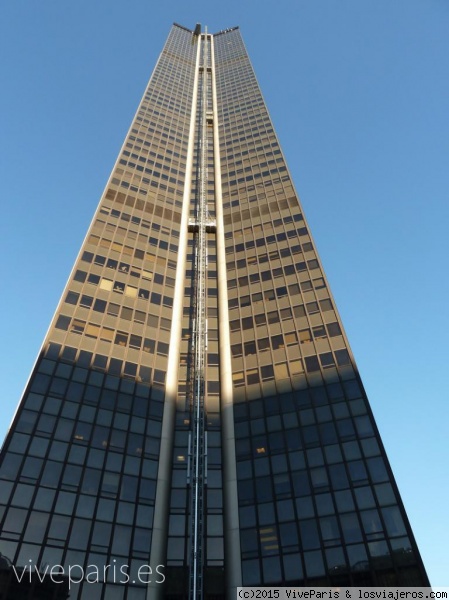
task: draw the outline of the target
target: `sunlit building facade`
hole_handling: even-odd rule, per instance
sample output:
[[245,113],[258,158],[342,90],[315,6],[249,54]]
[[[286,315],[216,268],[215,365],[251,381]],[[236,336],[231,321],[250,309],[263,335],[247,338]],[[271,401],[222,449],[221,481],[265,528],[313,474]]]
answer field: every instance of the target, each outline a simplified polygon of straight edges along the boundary
[[[348,343],[312,238],[238,28],[211,33],[174,24],[124,142],[53,319],[2,450],[0,473],[0,598],[67,598],[78,600],[231,599],[239,585],[427,585],[427,578]],[[53,566],[60,565],[58,578],[50,575]]]

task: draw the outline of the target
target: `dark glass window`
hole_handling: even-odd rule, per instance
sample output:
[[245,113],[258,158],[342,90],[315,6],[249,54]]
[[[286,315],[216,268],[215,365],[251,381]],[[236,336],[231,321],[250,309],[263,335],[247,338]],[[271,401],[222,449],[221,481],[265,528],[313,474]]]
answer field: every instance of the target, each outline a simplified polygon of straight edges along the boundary
[[80,294],[78,293],[72,292],[68,292],[67,296],[66,297],[65,302],[74,305],[76,305],[78,301]]
[[307,521],[300,521],[299,526],[302,546],[303,550],[308,550],[318,548],[320,547],[320,543],[317,525],[315,520],[309,520]]
[[107,303],[106,301],[97,299],[94,304],[93,310],[101,313],[105,312]]
[[348,351],[344,349],[340,350],[335,350],[335,354],[337,361],[338,366],[342,366],[350,364],[350,359]]
[[78,281],[82,283],[85,282],[87,275],[87,273],[83,271],[79,270],[78,269],[75,273],[74,278],[75,281]]
[[305,360],[305,364],[307,372],[311,372],[318,371],[320,368],[318,358],[317,356],[308,356],[303,360]]
[[66,316],[60,315],[57,320],[56,323],[55,328],[67,331],[69,327],[71,320],[71,318]]
[[331,323],[327,325],[326,325],[328,333],[330,337],[334,337],[340,335],[341,335],[341,330],[339,325],[336,321],[335,323]]
[[362,535],[359,523],[357,517],[356,513],[349,513],[341,516],[340,520],[343,532],[344,539],[347,544],[358,542],[362,541]]

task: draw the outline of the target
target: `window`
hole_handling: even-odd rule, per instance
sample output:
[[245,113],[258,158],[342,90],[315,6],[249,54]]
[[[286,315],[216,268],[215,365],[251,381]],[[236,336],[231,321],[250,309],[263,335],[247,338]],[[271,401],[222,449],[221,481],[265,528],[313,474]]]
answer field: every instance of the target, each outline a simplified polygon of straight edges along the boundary
[[218,365],[219,363],[219,355],[216,353],[208,353],[207,361],[208,365]]
[[106,258],[105,257],[100,255],[96,255],[94,261],[95,264],[102,266],[105,264],[106,260]]
[[274,366],[274,371],[276,380],[277,379],[284,379],[288,377],[287,363],[282,363]]
[[75,273],[74,278],[75,281],[82,282],[82,283],[86,280],[87,274],[86,272],[79,270],[78,269]]
[[93,285],[98,285],[98,284],[100,281],[100,276],[94,274],[90,274],[87,279],[88,283],[92,284]]
[[114,303],[109,303],[108,307],[107,314],[114,316],[118,316],[120,308],[120,306]]
[[308,356],[310,357],[305,357],[305,361],[306,369],[309,372],[319,371],[320,367],[319,366],[318,357],[316,356]]
[[[287,288],[284,286],[283,286],[276,289],[276,294],[278,298],[283,297],[287,295]],[[291,287],[290,285],[289,287]]]
[[80,302],[80,306],[87,308],[90,308],[92,305],[93,301],[93,297],[82,295],[81,298]]
[[126,333],[122,332],[117,332],[115,339],[115,344],[117,344],[121,346],[127,346],[128,336]]
[[159,294],[154,292],[152,293],[151,294],[151,298],[150,302],[156,304],[156,305],[160,305],[161,303],[161,294]]
[[332,303],[330,299],[322,299],[324,300],[320,300],[320,304],[322,311],[328,311],[333,309],[333,307]]
[[259,376],[258,369],[251,369],[247,371],[247,381],[248,385],[259,383],[260,379]]
[[326,325],[328,333],[330,337],[334,337],[340,335],[341,335],[341,329],[338,323],[334,322],[327,325]]
[[306,315],[305,309],[303,305],[298,305],[300,306],[294,306],[293,309],[294,316],[298,318],[303,317]]
[[99,288],[108,291],[112,291],[112,287],[113,283],[112,280],[111,280],[103,278],[102,277]]
[[81,260],[85,262],[90,263],[92,262],[94,256],[93,253],[89,252],[84,252],[82,256]]
[[262,366],[261,369],[262,380],[272,379],[274,376],[274,369],[272,365],[268,365],[266,366]]
[[335,351],[335,355],[337,360],[337,365],[342,366],[350,364],[350,359],[348,351],[345,349],[341,349],[343,350],[339,350]]
[[252,329],[253,327],[253,318],[251,317],[247,317],[242,319],[242,328],[243,330]]
[[312,289],[312,284],[310,280],[308,280],[301,283],[301,290],[304,292]]
[[296,344],[298,340],[297,337],[296,332],[292,331],[285,334],[284,339],[285,337],[285,343],[287,346],[290,345]]
[[81,334],[84,332],[85,322],[77,319],[74,319],[72,323],[71,330],[71,332]]
[[155,349],[155,341],[148,338],[145,338],[144,340],[143,347],[143,351],[146,352],[150,353],[154,353]]
[[130,286],[126,286],[125,291],[125,295],[133,298],[137,297],[137,288]]
[[65,302],[74,305],[76,305],[79,297],[80,296],[78,293],[72,292],[68,292],[67,296],[66,297]]
[[297,375],[304,372],[304,368],[303,365],[302,360],[298,359],[299,360],[290,361],[289,364],[290,371],[292,375]]
[[140,323],[145,323],[146,316],[144,312],[136,310],[134,314],[134,321]]
[[280,320],[278,311],[272,311],[267,314],[268,319],[268,323],[272,324],[273,323],[278,323]]
[[168,353],[169,344],[159,341],[157,345],[157,353],[163,355],[167,355]]
[[129,344],[131,348],[140,349],[141,347],[142,341],[142,337],[137,335],[131,334]]
[[265,314],[266,313],[262,313],[254,316],[256,325],[262,325],[267,323],[267,318]]
[[91,324],[87,324],[85,330],[85,335],[89,337],[97,338],[99,335],[100,331],[100,327],[96,325]]
[[121,314],[120,313],[121,318],[127,320],[131,321],[133,316],[133,310],[127,307],[122,307]]
[[299,331],[299,338],[301,345],[302,343],[311,342],[311,333],[309,329],[307,329]]
[[242,308],[245,307],[250,306],[251,304],[250,296],[248,295],[244,296],[242,296],[240,300],[240,305]]
[[325,327],[321,325],[319,326],[313,327],[312,332],[313,330],[313,335],[315,339],[324,338],[327,336]]
[[112,341],[114,337],[114,330],[107,328],[103,328],[100,335],[100,339],[107,341]]
[[71,318],[66,316],[60,315],[62,316],[59,316],[56,323],[55,328],[67,331],[70,324]]
[[322,366],[325,367],[334,366],[335,362],[333,356],[331,352],[326,353],[320,354],[320,361]]
[[271,338],[271,342],[273,350],[284,348],[284,340],[283,335],[279,334],[279,335],[274,336]]
[[97,299],[94,304],[93,309],[95,311],[103,313],[105,312],[107,303],[106,301]]
[[240,386],[244,384],[244,380],[243,373],[241,372],[236,372],[238,373],[233,373],[233,382],[235,386]]
[[319,310],[317,302],[311,302],[306,304],[306,308],[308,313],[311,314],[318,312]]

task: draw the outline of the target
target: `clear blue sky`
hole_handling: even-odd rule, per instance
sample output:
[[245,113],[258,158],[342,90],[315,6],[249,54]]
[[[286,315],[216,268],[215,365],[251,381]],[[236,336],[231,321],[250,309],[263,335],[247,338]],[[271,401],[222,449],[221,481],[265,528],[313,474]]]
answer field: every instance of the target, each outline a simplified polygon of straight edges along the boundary
[[2,217],[0,225],[1,265],[1,391],[0,438],[5,434],[76,255],[146,83],[173,21],[192,27],[199,20],[213,31],[240,24],[241,29],[334,293],[433,586],[449,585],[448,562],[449,520],[447,506],[449,498],[448,298],[449,214],[449,3],[445,0],[233,0],[219,3],[194,0],[156,2],[140,0],[4,0],[0,7],[0,186]]

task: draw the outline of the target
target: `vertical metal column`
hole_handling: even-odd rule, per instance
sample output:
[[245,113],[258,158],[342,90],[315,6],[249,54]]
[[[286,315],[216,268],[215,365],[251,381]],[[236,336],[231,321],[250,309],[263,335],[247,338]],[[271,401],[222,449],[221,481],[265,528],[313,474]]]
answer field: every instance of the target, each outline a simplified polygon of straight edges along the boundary
[[228,300],[228,289],[224,225],[221,174],[220,146],[218,118],[219,117],[216,80],[216,67],[214,47],[214,36],[211,40],[212,94],[214,118],[213,123],[214,147],[214,188],[215,192],[218,295],[220,375],[220,399],[222,424],[223,478],[225,551],[226,593],[227,600],[232,600],[236,598],[237,590],[242,584],[242,576],[240,542],[239,509],[238,503],[235,440],[233,406],[233,389]]

